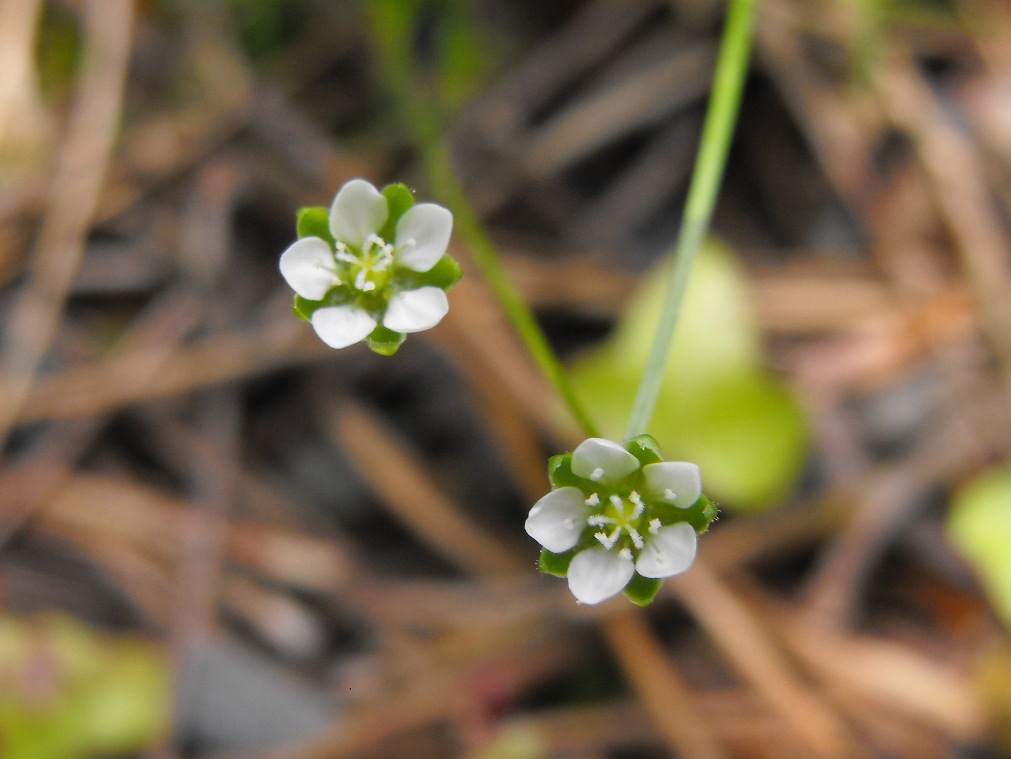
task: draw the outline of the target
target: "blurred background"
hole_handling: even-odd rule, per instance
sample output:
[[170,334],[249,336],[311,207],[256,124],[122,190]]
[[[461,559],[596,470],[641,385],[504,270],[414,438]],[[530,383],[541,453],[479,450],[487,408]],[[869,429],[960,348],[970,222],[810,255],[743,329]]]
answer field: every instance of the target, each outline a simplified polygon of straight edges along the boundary
[[[653,430],[669,458],[696,460],[722,516],[700,543],[699,561],[643,611],[620,600],[581,609],[561,581],[536,573],[537,546],[522,530],[528,507],[548,489],[545,459],[580,442],[576,428],[513,335],[462,244],[450,246],[468,274],[450,293],[451,315],[386,359],[359,346],[330,351],[291,312],[291,292],[276,271],[299,207],[325,205],[348,178],[405,182],[435,202],[403,100],[417,96],[437,117],[465,192],[606,434],[620,438],[659,304],[663,258],[676,234],[708,95],[725,3],[714,0],[391,0],[369,3],[313,0],[0,0],[0,754],[6,759],[117,757],[583,759],[1011,757],[1011,51],[1011,5],[1002,0],[760,0],[752,68],[709,243],[696,268]],[[391,83],[380,44],[391,21],[408,30],[415,81]]]

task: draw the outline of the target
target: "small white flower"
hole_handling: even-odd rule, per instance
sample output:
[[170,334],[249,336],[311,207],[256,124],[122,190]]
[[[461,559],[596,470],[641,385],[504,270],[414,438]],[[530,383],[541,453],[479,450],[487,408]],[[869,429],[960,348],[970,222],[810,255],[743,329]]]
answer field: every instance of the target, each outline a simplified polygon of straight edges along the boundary
[[[336,195],[329,213],[329,230],[336,242],[336,249],[319,237],[305,237],[292,244],[281,256],[279,265],[282,276],[297,294],[308,300],[321,301],[333,287],[346,286],[352,295],[345,304],[318,308],[312,315],[311,323],[321,339],[333,348],[347,347],[364,339],[380,324],[395,332],[410,333],[426,330],[438,324],[448,311],[448,301],[443,288],[431,286],[403,287],[397,271],[428,272],[446,253],[452,229],[452,214],[446,209],[430,202],[413,205],[398,220],[392,241],[383,240],[379,235],[389,216],[386,197],[365,179],[354,179],[345,184]],[[368,295],[369,310],[361,306],[359,295]]]
[[[698,466],[687,462],[657,462],[641,467],[638,459],[617,443],[592,437],[580,444],[571,455],[571,472],[581,480],[580,487],[569,485],[552,490],[533,506],[525,523],[526,532],[551,553],[563,553],[584,544],[571,560],[567,574],[570,590],[578,601],[585,604],[596,604],[621,592],[636,573],[647,578],[666,578],[686,571],[694,561],[697,541],[696,530],[684,520],[665,525],[653,509],[653,504],[690,508],[701,495],[701,481]],[[583,541],[587,529],[595,540],[591,544]]]

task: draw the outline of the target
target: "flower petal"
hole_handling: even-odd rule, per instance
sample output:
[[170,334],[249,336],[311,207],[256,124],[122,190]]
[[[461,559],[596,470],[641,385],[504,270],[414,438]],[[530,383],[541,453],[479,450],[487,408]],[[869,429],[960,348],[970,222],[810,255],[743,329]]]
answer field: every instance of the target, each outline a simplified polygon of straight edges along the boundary
[[318,336],[329,346],[335,348],[341,348],[349,346],[362,340],[377,326],[377,322],[363,310],[352,306],[341,306],[321,308],[315,311],[312,316],[312,324]]
[[[689,508],[697,501],[702,492],[700,470],[696,464],[688,462],[662,462],[647,465],[643,469],[648,493],[654,498],[667,500],[680,508]],[[673,497],[667,496],[667,490],[672,493]]]
[[416,271],[423,272],[429,271],[443,256],[446,252],[451,234],[453,219],[451,212],[437,204],[423,203],[412,207],[398,220],[394,244],[396,261],[401,265]]
[[298,295],[311,300],[320,300],[330,288],[339,282],[335,272],[335,261],[329,243],[318,237],[307,237],[297,241],[284,251],[280,259],[279,266],[281,274],[289,285]]
[[397,332],[410,333],[426,330],[438,324],[448,311],[449,305],[445,292],[440,288],[428,286],[412,290],[404,291],[397,294],[390,299],[383,321],[384,326]]
[[524,526],[527,533],[550,552],[559,553],[570,550],[577,544],[586,524],[589,508],[586,504],[584,494],[576,487],[568,486],[550,492],[539,500],[531,509]]
[[660,529],[656,536],[647,536],[647,541],[636,562],[635,569],[640,575],[650,578],[666,578],[686,571],[694,561],[697,543],[697,536],[693,527],[688,523],[680,522]]
[[610,484],[615,484],[639,468],[639,461],[620,445],[612,441],[600,438],[591,438],[582,442],[574,451],[572,457],[572,471],[576,476]]
[[336,240],[360,249],[368,236],[379,231],[388,217],[388,208],[386,198],[370,183],[363,179],[355,179],[344,184],[337,194],[330,209],[329,225],[331,233]]
[[633,562],[615,552],[600,547],[581,551],[573,558],[568,570],[568,583],[571,592],[580,603],[589,604],[596,604],[619,593],[630,582],[635,570]]

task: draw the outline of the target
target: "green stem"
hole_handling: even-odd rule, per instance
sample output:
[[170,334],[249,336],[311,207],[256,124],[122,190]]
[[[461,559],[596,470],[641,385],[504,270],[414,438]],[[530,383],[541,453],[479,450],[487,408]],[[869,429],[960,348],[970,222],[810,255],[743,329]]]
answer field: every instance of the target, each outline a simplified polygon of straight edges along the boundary
[[689,189],[682,225],[673,252],[674,261],[667,296],[648,359],[645,371],[635,398],[626,429],[626,439],[647,431],[654,411],[686,286],[695,258],[708,230],[731,142],[744,84],[753,35],[756,0],[731,0],[724,29],[699,151]]
[[457,234],[470,251],[473,260],[497,298],[519,337],[542,372],[554,386],[584,434],[590,437],[599,436],[596,427],[578,398],[562,366],[537,321],[510,281],[495,247],[482,226],[453,170],[448,150],[442,140],[442,130],[434,98],[419,81],[412,63],[411,15],[401,2],[375,2],[371,4],[373,26],[389,91],[394,94],[421,154],[434,193],[453,212]]

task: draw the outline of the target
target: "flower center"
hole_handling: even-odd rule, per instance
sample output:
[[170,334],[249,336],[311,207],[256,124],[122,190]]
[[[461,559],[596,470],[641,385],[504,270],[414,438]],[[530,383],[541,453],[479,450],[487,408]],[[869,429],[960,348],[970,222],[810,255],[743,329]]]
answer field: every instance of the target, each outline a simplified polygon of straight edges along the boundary
[[337,242],[336,259],[348,265],[350,278],[353,282],[356,289],[363,292],[369,292],[381,289],[388,283],[394,258],[394,246],[373,233],[366,240],[360,252],[356,254],[343,243]]
[[645,542],[641,532],[645,507],[643,500],[635,490],[624,498],[616,494],[610,495],[604,503],[597,492],[593,493],[586,501],[588,506],[602,508],[587,518],[587,524],[600,530],[593,535],[605,549],[612,550],[620,546],[619,552],[631,557],[631,546],[638,551],[644,547]]

